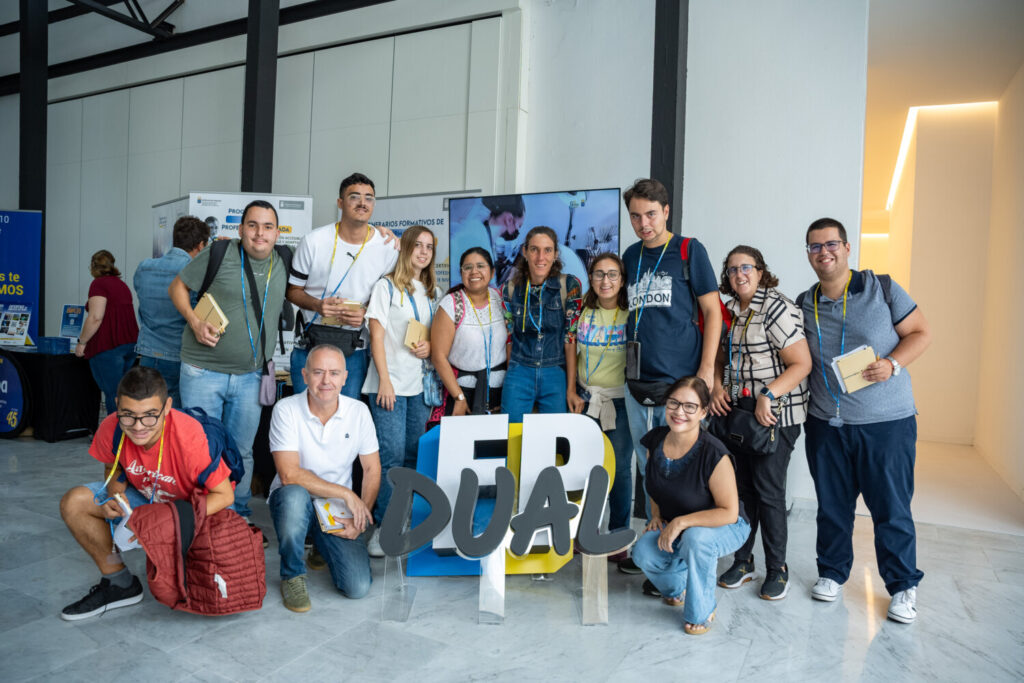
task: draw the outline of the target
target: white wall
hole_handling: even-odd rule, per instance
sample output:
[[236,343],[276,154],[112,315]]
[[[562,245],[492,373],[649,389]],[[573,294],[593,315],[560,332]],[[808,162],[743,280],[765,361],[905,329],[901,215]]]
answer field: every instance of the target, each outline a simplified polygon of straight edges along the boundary
[[887,273],[909,291],[912,287],[912,251],[914,232],[914,216],[916,175],[917,167],[917,127],[912,134],[903,170],[893,200],[890,216],[887,262],[888,266],[877,271]]
[[1024,498],[1024,423],[1021,419],[1020,387],[1024,386],[1024,361],[1021,357],[1019,340],[1024,337],[1024,317],[1015,314],[1024,298],[1024,280],[1016,276],[1024,246],[1024,100],[1024,65],[1022,65],[999,101],[997,114],[992,174],[991,225],[984,295],[981,304],[984,329],[981,346],[976,439],[976,448],[1019,497]]
[[[717,271],[727,251],[741,242],[761,248],[771,269],[779,276],[782,290],[792,297],[815,281],[803,247],[806,227],[818,217],[831,216],[843,222],[854,245],[859,243],[866,89],[868,0],[821,3],[810,0],[780,0],[772,3],[738,0],[730,3],[698,2],[690,3],[685,165],[682,231],[704,241]],[[790,493],[797,497],[814,498],[813,486],[798,442],[790,469]]]
[[995,106],[986,105],[961,108],[926,108],[918,111],[915,168],[910,292],[929,322],[933,339],[927,352],[910,367],[918,410],[918,435],[920,440],[969,445],[974,442],[976,411],[963,408],[976,405],[978,396],[979,348],[981,336],[985,282],[991,200]]
[[0,149],[5,150],[0,160],[0,208],[7,209],[16,209],[19,205],[19,161],[20,139],[19,135],[20,99],[19,95],[0,97]]
[[[530,192],[612,187],[628,188],[636,178],[650,175],[654,24],[654,0],[625,3],[614,0],[598,0],[589,2],[531,2],[526,11],[529,51],[528,91],[524,100],[527,134],[524,180],[519,189]],[[621,207],[620,231],[623,248],[636,240],[625,209]]]

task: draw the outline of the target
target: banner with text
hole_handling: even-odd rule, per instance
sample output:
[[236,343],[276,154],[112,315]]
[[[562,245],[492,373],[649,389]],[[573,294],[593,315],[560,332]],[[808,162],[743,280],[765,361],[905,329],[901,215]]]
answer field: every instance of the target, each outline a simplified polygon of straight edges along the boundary
[[17,338],[23,343],[34,344],[38,334],[41,249],[42,212],[37,211],[0,211],[0,307],[4,312],[0,334],[12,339]]

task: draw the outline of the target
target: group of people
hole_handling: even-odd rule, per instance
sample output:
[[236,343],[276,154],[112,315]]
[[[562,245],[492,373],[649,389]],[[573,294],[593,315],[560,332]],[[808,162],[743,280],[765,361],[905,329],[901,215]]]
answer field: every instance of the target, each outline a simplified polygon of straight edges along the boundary
[[[270,488],[269,506],[280,548],[282,602],[294,612],[311,609],[305,570],[328,567],[335,586],[348,597],[363,597],[371,584],[369,557],[380,553],[374,531],[391,499],[388,469],[415,466],[419,437],[443,416],[505,412],[514,423],[528,413],[586,413],[598,423],[614,448],[616,469],[609,496],[609,528],[628,527],[633,507],[633,455],[643,482],[646,530],[631,552],[609,556],[625,574],[646,574],[643,592],[682,607],[685,632],[706,633],[714,619],[716,585],[734,589],[755,578],[754,541],[760,528],[766,566],[759,596],[775,601],[788,595],[786,471],[802,423],[818,500],[818,578],[810,594],[817,600],[836,600],[851,568],[854,504],[862,493],[874,519],[878,566],[892,597],[888,617],[906,623],[914,621],[918,581],[911,513],[916,426],[909,376],[900,372],[928,346],[928,323],[905,291],[887,277],[849,269],[846,229],[829,217],[809,225],[805,248],[818,281],[793,302],[782,294],[759,249],[740,244],[728,253],[717,276],[701,241],[670,233],[668,191],[658,180],[640,179],[622,195],[638,241],[621,254],[600,253],[588,264],[588,288],[562,270],[557,236],[545,225],[530,228],[509,276],[497,288],[491,251],[475,246],[458,254],[460,281],[442,295],[434,274],[436,236],[425,226],[410,227],[399,239],[370,225],[375,199],[373,181],[358,172],[341,181],[338,203],[342,219],[305,235],[293,256],[276,248],[277,216],[272,204],[256,200],[246,207],[236,240],[212,258],[197,218],[181,218],[175,226],[175,249],[141,265],[135,279],[143,325],[136,349],[143,365],[126,373],[128,341],[112,335],[93,359],[110,353],[123,375],[89,453],[107,464],[106,481],[70,490],[62,502],[63,518],[104,575],[99,585],[62,615],[75,620],[142,599],[141,586],[111,554],[108,523],[122,514],[106,497],[132,490],[135,502],[191,494],[195,457],[183,452],[199,443],[194,421],[171,406],[199,407],[224,423],[242,455],[246,473],[232,493],[226,476],[206,480],[213,507],[247,516],[253,444],[261,409],[259,389],[273,351],[276,324],[285,299],[301,309],[290,367],[295,393],[274,405],[269,442],[278,474]],[[743,409],[771,434],[772,448],[761,451],[713,436],[705,427]],[[862,372],[870,387],[845,394],[831,368],[832,359],[863,344],[871,345],[880,357]],[[231,324],[222,331],[194,314],[196,293],[212,293]],[[343,501],[346,519],[340,528],[324,531],[313,507],[319,498]],[[90,319],[113,307],[90,289]],[[87,320],[83,333],[85,356],[98,332]],[[716,577],[718,559],[733,554],[729,570]],[[129,444],[111,443],[118,422]],[[357,459],[362,469],[357,492],[352,471]],[[117,451],[126,477],[116,477]]]

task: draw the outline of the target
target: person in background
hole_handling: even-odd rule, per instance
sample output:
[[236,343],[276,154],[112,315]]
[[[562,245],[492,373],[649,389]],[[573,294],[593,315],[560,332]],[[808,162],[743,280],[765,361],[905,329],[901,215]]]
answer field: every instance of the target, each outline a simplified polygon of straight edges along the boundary
[[433,363],[444,386],[445,405],[434,409],[430,422],[438,422],[442,415],[481,415],[500,411],[503,386],[507,368],[507,330],[504,319],[504,308],[499,291],[489,286],[493,273],[491,253],[483,247],[472,247],[461,254],[460,261],[461,282],[450,289],[440,302],[431,332]]
[[94,279],[90,285],[86,307],[87,313],[78,342],[74,350],[75,356],[88,358],[91,372],[104,397],[105,408],[108,415],[116,411],[116,389],[121,379],[134,363],[136,358],[135,346],[139,333],[130,289],[121,279],[121,272],[114,266],[115,258],[108,250],[99,250],[91,256],[90,273]]
[[760,597],[767,600],[781,600],[788,593],[786,483],[790,456],[806,416],[807,394],[807,376],[811,370],[811,360],[803,329],[803,317],[799,309],[777,289],[778,280],[768,268],[760,251],[741,244],[730,251],[722,266],[720,292],[733,298],[726,304],[733,321],[730,334],[724,338],[716,360],[716,372],[711,411],[713,415],[724,417],[733,409],[732,403],[742,396],[756,397],[755,419],[765,428],[776,427],[776,451],[770,454],[750,451],[741,445],[731,445],[736,464],[739,493],[751,527],[750,536],[736,553],[732,567],[719,577],[719,586],[734,589],[754,578],[753,548],[759,524],[765,554],[766,576],[760,588]]
[[[430,410],[424,400],[423,378],[429,367],[430,348],[429,331],[433,320],[435,303],[439,298],[434,269],[436,238],[426,226],[416,225],[406,229],[401,236],[398,260],[395,269],[373,286],[366,314],[369,326],[372,361],[361,391],[367,394],[380,448],[381,482],[374,510],[374,518],[379,525],[390,501],[392,489],[386,473],[393,467],[405,466],[415,469],[419,436],[423,435]],[[405,344],[407,331],[415,321],[427,329],[428,336],[410,347]],[[383,557],[375,529],[368,545],[370,557]]]
[[172,303],[168,294],[168,287],[177,275],[210,241],[210,229],[207,223],[193,216],[182,216],[174,223],[172,235],[172,248],[159,258],[146,259],[136,268],[133,284],[139,303],[140,330],[135,350],[140,357],[140,366],[154,368],[163,376],[175,405],[181,406],[179,388],[181,337],[186,323]]
[[536,409],[542,413],[566,412],[567,377],[575,383],[576,367],[575,337],[582,300],[582,287],[577,277],[563,273],[555,231],[546,226],[536,226],[529,231],[524,242],[523,256],[510,280],[502,286],[509,345],[509,365],[502,396],[502,409],[513,423],[522,422],[522,416]]
[[719,558],[736,550],[748,537],[750,530],[738,494],[733,460],[722,442],[702,429],[701,422],[708,414],[711,393],[700,377],[683,377],[669,387],[665,404],[666,425],[653,429],[640,440],[647,451],[645,484],[651,503],[651,518],[644,533],[634,546],[632,559],[648,578],[650,586],[645,586],[646,593],[662,597],[666,605],[683,607],[684,631],[691,635],[700,635],[709,631],[715,615],[715,578]]
[[[584,297],[576,338],[577,358],[577,376],[569,379],[567,401],[571,412],[585,412],[598,422],[612,445],[615,456],[615,475],[609,497],[609,529],[629,527],[632,493],[632,470],[633,446],[624,399],[625,369],[625,334],[628,303],[624,286],[624,264],[615,253],[601,253],[594,258],[589,269],[590,288]],[[627,552],[607,556],[609,561],[618,562],[627,558]]]

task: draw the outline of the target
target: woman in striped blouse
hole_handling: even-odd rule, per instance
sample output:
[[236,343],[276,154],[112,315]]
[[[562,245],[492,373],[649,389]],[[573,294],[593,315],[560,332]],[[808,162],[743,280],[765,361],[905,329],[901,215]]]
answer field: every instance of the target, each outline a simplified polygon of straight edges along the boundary
[[756,397],[755,419],[764,427],[775,427],[778,443],[775,452],[769,455],[733,447],[737,465],[737,480],[740,498],[748,515],[751,529],[749,538],[735,554],[733,566],[719,577],[719,586],[734,589],[754,578],[753,546],[759,523],[765,553],[766,575],[759,596],[770,601],[784,598],[788,590],[788,569],[785,558],[787,539],[786,502],[786,478],[790,456],[806,416],[807,377],[812,367],[800,310],[777,289],[778,280],[769,270],[760,251],[752,247],[741,245],[732,249],[723,263],[719,291],[734,298],[726,304],[732,316],[731,332],[723,337],[716,364],[717,368],[711,408],[712,415],[724,416],[735,408],[734,403],[741,396]]

